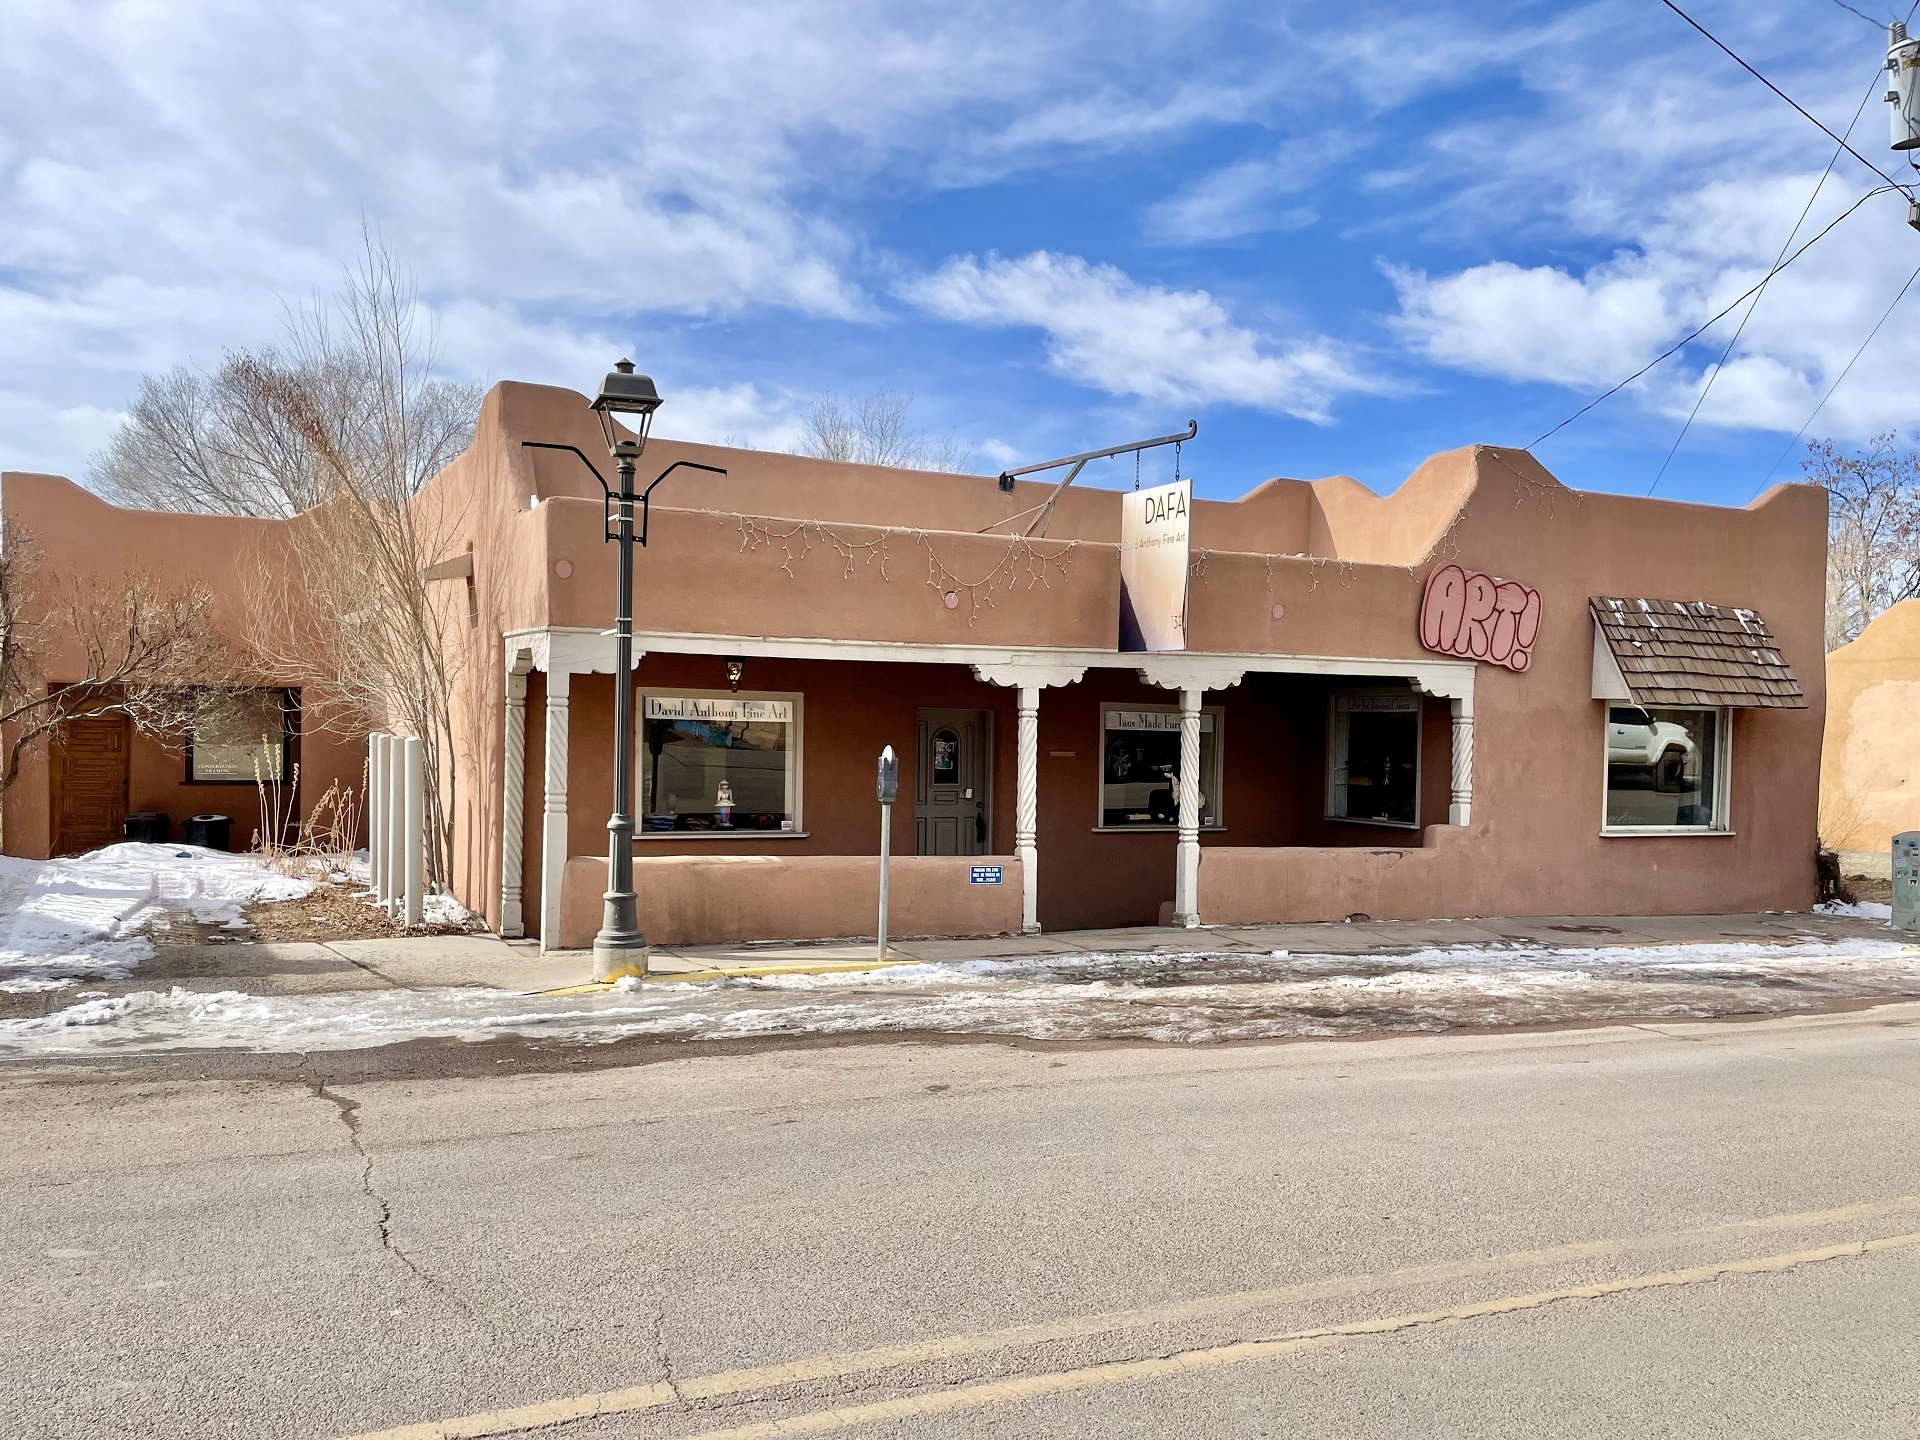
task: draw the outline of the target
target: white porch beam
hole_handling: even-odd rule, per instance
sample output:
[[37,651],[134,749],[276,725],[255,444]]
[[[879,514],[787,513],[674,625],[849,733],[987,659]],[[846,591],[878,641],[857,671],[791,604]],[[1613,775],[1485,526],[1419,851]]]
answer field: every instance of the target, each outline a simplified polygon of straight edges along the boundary
[[1471,823],[1472,785],[1474,750],[1474,721],[1472,697],[1470,693],[1464,697],[1453,698],[1450,703],[1452,725],[1450,825],[1465,826]]
[[1017,689],[1015,855],[1020,863],[1022,878],[1022,934],[1040,934],[1041,928],[1038,918],[1037,794],[1038,774],[1038,706],[1042,688],[1077,683],[1084,675],[1084,667],[1026,661],[973,665],[977,680]]
[[1173,920],[1175,925],[1190,928],[1199,926],[1197,883],[1200,860],[1199,832],[1200,816],[1200,712],[1204,692],[1197,688],[1183,688],[1180,692],[1180,765],[1178,779],[1178,839],[1176,857],[1176,879]]
[[542,845],[541,951],[557,950],[560,939],[562,889],[568,846],[568,758],[571,672],[560,670],[547,673],[546,682],[544,755],[544,795]]
[[502,837],[500,888],[500,933],[503,938],[519,938],[525,935],[523,905],[523,874],[525,803],[525,764],[527,671],[531,663],[531,656],[523,652],[511,656],[506,676],[503,760]]

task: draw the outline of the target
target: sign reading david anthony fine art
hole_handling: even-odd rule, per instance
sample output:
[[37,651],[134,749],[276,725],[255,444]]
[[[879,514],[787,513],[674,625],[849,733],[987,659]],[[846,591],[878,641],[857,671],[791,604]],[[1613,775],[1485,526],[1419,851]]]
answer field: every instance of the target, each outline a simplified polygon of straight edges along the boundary
[[1121,578],[1119,648],[1123,651],[1182,651],[1186,649],[1191,479],[1183,479],[1174,483],[1123,495],[1120,559]]
[[1539,632],[1543,605],[1538,591],[1519,583],[1465,570],[1451,563],[1434,570],[1429,578],[1420,614],[1420,640],[1425,648],[1441,653],[1498,664],[1523,673],[1531,664],[1531,649]]

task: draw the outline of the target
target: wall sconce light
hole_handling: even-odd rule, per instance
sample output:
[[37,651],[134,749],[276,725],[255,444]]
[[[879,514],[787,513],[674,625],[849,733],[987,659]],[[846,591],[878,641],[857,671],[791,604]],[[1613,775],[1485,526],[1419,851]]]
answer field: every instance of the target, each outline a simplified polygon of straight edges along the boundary
[[740,657],[725,657],[725,670],[730,690],[736,692],[740,689],[744,674],[744,659]]

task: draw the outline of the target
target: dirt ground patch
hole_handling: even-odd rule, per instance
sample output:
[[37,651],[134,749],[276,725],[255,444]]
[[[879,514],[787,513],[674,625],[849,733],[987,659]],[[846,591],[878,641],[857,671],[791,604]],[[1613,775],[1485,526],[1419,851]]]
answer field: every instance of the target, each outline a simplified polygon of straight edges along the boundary
[[1845,883],[1852,892],[1856,901],[1890,904],[1892,897],[1891,878],[1859,876],[1848,876]]
[[320,884],[304,899],[269,902],[248,907],[244,915],[253,932],[246,938],[268,942],[288,942],[386,938],[402,936],[468,933],[472,927],[464,923],[444,923],[407,927],[364,898],[366,892],[356,884]]

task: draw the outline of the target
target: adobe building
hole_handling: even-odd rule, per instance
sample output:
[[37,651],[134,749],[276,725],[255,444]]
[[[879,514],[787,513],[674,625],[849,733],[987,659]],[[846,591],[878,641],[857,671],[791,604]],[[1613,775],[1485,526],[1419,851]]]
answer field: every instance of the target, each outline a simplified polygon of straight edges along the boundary
[[1920,687],[1920,600],[1907,600],[1891,607],[1869,623],[1855,639],[1826,655],[1829,699],[1822,760],[1820,827],[1823,843],[1840,852],[1845,873],[1890,878],[1892,836],[1920,828],[1920,763],[1913,742]]
[[658,943],[872,934],[877,878],[876,756],[889,743],[902,758],[892,886],[895,933],[950,935],[1148,925],[1460,916],[1735,912],[1804,909],[1812,902],[1823,697],[1824,491],[1784,484],[1740,510],[1569,491],[1524,451],[1477,446],[1433,457],[1384,499],[1348,478],[1266,481],[1235,501],[1191,501],[1175,649],[1121,649],[1127,493],[1070,487],[1027,539],[1054,483],[910,472],[660,440],[647,444],[639,480],[691,459],[728,473],[675,472],[653,495],[648,546],[636,554],[635,671],[613,675],[614,562],[599,485],[577,455],[523,444],[572,445],[613,475],[587,400],[567,390],[502,383],[486,397],[474,444],[421,492],[438,532],[458,537],[433,573],[468,587],[468,620],[446,639],[460,654],[455,892],[503,933],[585,947],[599,923],[610,803],[614,685],[634,687],[637,769],[635,886],[643,931]]

